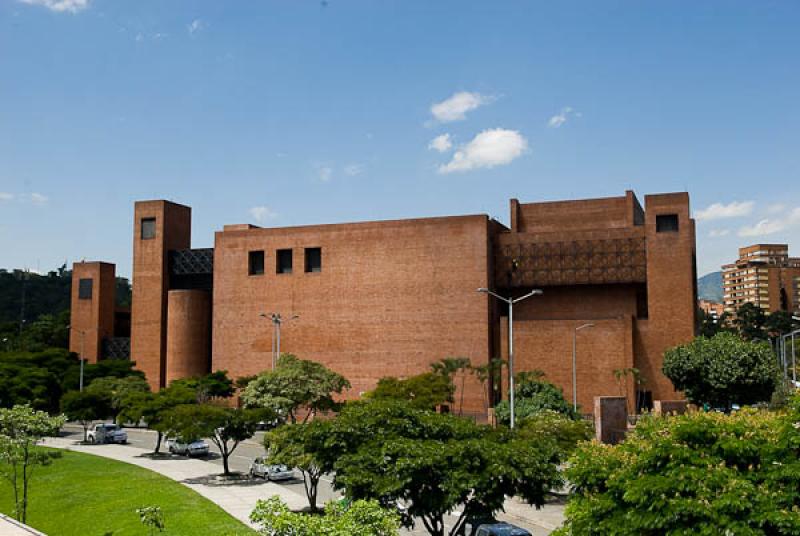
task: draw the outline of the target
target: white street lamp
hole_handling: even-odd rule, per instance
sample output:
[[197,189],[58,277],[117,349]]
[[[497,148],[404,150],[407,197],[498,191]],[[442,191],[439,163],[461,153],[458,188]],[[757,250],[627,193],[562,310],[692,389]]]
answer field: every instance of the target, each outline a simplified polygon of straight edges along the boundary
[[300,318],[298,314],[293,314],[287,319],[283,319],[280,313],[261,313],[260,316],[264,318],[268,318],[273,324],[272,353],[272,370],[275,370],[278,358],[280,357],[280,335],[282,323]]
[[577,413],[577,377],[576,354],[577,332],[583,329],[593,327],[594,323],[587,323],[575,328],[573,334],[572,364],[572,380],[573,402],[574,409]]
[[486,288],[480,288],[476,291],[488,294],[509,305],[508,334],[509,362],[508,368],[509,372],[509,392],[510,414],[510,428],[515,428],[515,398],[513,348],[513,305],[535,295],[542,295],[542,290],[536,289],[518,298],[506,297],[501,296],[493,292]]

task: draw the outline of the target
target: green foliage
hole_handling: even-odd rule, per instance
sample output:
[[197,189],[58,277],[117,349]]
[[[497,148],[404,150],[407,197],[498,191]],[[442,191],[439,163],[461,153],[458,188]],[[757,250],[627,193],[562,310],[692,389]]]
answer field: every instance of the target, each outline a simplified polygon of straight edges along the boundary
[[230,398],[235,392],[234,382],[227,375],[227,371],[219,370],[198,378],[184,378],[172,381],[170,385],[178,387],[183,386],[196,392],[196,398],[198,403],[204,403],[214,398]]
[[35,353],[23,352],[9,352],[0,354],[0,407],[12,407],[19,404],[30,404],[33,408],[53,413],[58,411],[60,398],[64,389],[64,377],[70,368],[79,366],[75,355],[63,349],[49,349],[44,351]]
[[[516,384],[515,393],[515,419],[521,421],[547,410],[557,412],[573,419],[579,418],[572,405],[566,401],[560,388],[545,380],[541,371],[526,371],[515,375]],[[495,407],[498,422],[508,425],[510,421],[510,405],[508,401],[504,400]]]
[[664,355],[663,370],[666,377],[670,379],[677,390],[683,391],[691,402],[701,405],[708,404],[714,407],[730,408],[733,403],[750,404],[769,401],[777,384],[779,372],[776,359],[768,343],[746,341],[733,334],[721,333],[712,338],[698,337],[690,343],[667,350]]
[[156,531],[163,532],[166,527],[163,513],[160,507],[156,506],[146,506],[148,507],[143,507],[136,510],[137,514],[139,514],[141,523],[147,527],[150,535],[154,535]]
[[763,340],[767,337],[764,328],[766,320],[766,316],[762,308],[751,303],[745,303],[736,310],[736,317],[733,323],[741,337],[748,341]]
[[580,445],[571,460],[565,476],[574,485],[574,493],[566,510],[567,523],[557,535],[617,535],[621,536],[660,535],[761,535],[800,534],[800,431],[797,424],[800,419],[800,400],[795,398],[791,412],[780,413],[748,409],[729,415],[713,412],[702,412],[670,417],[645,416],[623,443],[615,446],[602,445],[595,442]]
[[487,409],[491,405],[489,399],[489,392],[494,393],[499,393],[501,388],[501,379],[502,369],[506,362],[500,358],[495,358],[483,365],[472,366],[472,371],[482,386],[482,394],[484,399],[484,403]]
[[[50,536],[97,536],[107,534],[118,536],[136,536],[148,534],[134,508],[145,505],[159,505],[165,517],[168,527],[164,534],[187,536],[244,536],[257,534],[215,504],[182,483],[138,466],[102,457],[67,450],[44,449],[49,452],[63,454],[48,467],[36,467],[29,497],[28,524]],[[13,495],[0,489],[0,512],[10,515],[13,511]]]
[[59,454],[36,446],[43,437],[56,435],[66,419],[62,416],[52,417],[45,412],[37,411],[26,405],[21,405],[8,409],[0,409],[0,474],[13,486],[14,504],[14,515],[21,523],[26,523],[29,500],[29,486],[34,466],[48,466]]
[[87,431],[93,420],[101,420],[106,418],[112,414],[113,410],[111,406],[112,403],[110,394],[87,390],[81,391],[72,391],[68,392],[62,397],[61,404],[61,409],[68,419],[73,421],[77,421],[83,426],[84,432],[84,443],[87,439]]
[[206,403],[207,404],[195,404],[179,405],[167,411],[163,418],[163,423],[168,433],[188,441],[200,438],[209,438],[218,448],[222,457],[225,476],[230,474],[228,460],[241,441],[252,437],[256,430],[257,422],[271,417],[263,410],[258,410],[230,407]]
[[410,404],[396,401],[349,402],[330,424],[323,451],[315,454],[325,467],[331,466],[335,471],[335,488],[345,488],[351,499],[375,499],[388,509],[399,501],[408,506],[406,522],[419,517],[430,534],[436,536],[444,535],[444,515],[457,507],[463,512],[451,534],[455,534],[469,516],[492,514],[501,508],[506,494],[519,496],[531,504],[541,505],[550,488],[561,484],[557,468],[558,450],[551,438],[521,439],[503,429],[495,430],[449,414],[439,414],[414,408]]
[[281,426],[264,436],[264,445],[267,450],[269,462],[273,464],[280,464],[299,469],[303,473],[305,491],[308,499],[311,512],[317,511],[317,493],[319,480],[326,470],[332,470],[332,460],[324,454],[326,450],[325,445],[331,425],[331,421],[314,420],[306,423]]
[[555,441],[560,453],[560,458],[565,459],[571,454],[579,443],[591,439],[593,435],[593,426],[591,422],[581,419],[572,419],[561,413],[550,410],[543,410],[522,420],[516,432],[520,439],[537,440],[543,437],[550,437]]
[[125,402],[137,393],[150,393],[150,388],[148,383],[142,376],[137,376],[115,377],[106,377],[95,379],[85,390],[108,398],[111,411],[111,416],[116,420],[117,416],[122,409]]
[[129,422],[138,423],[144,419],[150,429],[156,430],[158,434],[154,451],[155,455],[159,453],[163,435],[170,430],[170,424],[167,420],[171,410],[178,406],[195,403],[197,398],[196,390],[179,383],[174,383],[170,386],[155,393],[147,392],[131,392],[121,400],[118,418],[119,422]]
[[698,308],[697,311],[697,316],[698,334],[708,338],[712,337],[718,333],[725,331],[730,331],[730,328],[726,327],[729,323],[729,317],[728,313],[723,313],[716,321],[712,315],[708,314],[702,309]]
[[282,418],[294,423],[297,419],[298,411],[305,410],[306,414],[303,420],[307,420],[318,413],[339,408],[333,397],[350,388],[350,383],[341,375],[316,362],[300,359],[290,354],[281,354],[275,370],[262,372],[256,379],[250,381],[242,393],[241,398],[246,407],[269,409]]
[[390,510],[382,508],[378,502],[360,500],[347,504],[331,502],[326,507],[324,516],[312,515],[291,512],[278,496],[274,496],[266,500],[259,500],[250,517],[253,522],[261,526],[261,533],[270,536],[394,536],[398,534],[399,524],[399,516]]
[[399,379],[392,377],[385,377],[380,379],[375,389],[364,396],[376,400],[402,400],[407,401],[417,408],[431,410],[440,405],[453,402],[455,387],[450,376],[434,372],[429,372],[403,379]]

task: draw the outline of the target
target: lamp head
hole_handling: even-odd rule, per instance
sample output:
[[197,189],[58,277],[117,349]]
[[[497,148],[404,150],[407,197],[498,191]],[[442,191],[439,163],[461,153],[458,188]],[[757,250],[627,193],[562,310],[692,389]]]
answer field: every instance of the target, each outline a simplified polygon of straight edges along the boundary
[[477,289],[477,292],[488,293],[488,289],[482,287]]

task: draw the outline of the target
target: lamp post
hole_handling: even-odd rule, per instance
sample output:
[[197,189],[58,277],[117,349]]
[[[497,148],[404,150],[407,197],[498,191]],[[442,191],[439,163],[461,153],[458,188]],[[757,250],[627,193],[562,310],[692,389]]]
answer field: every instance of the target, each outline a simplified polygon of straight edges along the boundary
[[[81,335],[81,348],[79,356],[80,365],[79,386],[79,391],[83,392],[84,380],[84,362],[85,340],[85,330],[78,330],[74,330]],[[71,325],[67,325],[65,329],[71,329]]]
[[535,295],[542,295],[542,290],[536,289],[529,292],[529,293],[517,298],[508,297],[508,298],[499,295],[486,288],[480,288],[476,291],[488,294],[501,301],[508,304],[509,310],[508,332],[509,372],[509,392],[510,414],[510,427],[512,430],[515,426],[515,398],[514,375],[513,346],[513,305]]
[[594,323],[587,323],[575,328],[573,334],[572,363],[572,380],[573,402],[574,411],[577,412],[577,371],[576,354],[577,336],[577,332],[583,329],[593,327]]
[[272,351],[272,370],[275,370],[278,359],[280,355],[280,335],[282,323],[300,318],[298,314],[293,314],[287,319],[283,319],[280,313],[261,313],[260,317],[267,318],[273,323]]
[[800,330],[795,330],[791,332],[783,335],[780,338],[785,374],[788,378],[788,360],[786,356],[787,350],[787,339],[791,339],[791,350],[792,372],[792,380],[795,386],[797,381],[796,364],[796,359],[795,336],[800,334]]

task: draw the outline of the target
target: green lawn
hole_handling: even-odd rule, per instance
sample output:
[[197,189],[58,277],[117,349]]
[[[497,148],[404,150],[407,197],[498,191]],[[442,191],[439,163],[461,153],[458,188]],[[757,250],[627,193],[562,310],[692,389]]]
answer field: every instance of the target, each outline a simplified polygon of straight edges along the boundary
[[[212,535],[216,536],[251,535],[255,533],[216,505],[179,483],[146,469],[96,456],[63,450],[63,456],[48,467],[36,467],[31,485],[28,524],[51,536],[102,536],[110,533],[116,536],[139,536],[148,534],[135,511],[138,507],[154,505],[160,506],[164,512],[166,527],[165,535]],[[13,510],[13,490],[6,480],[0,480],[0,512],[11,515]]]

